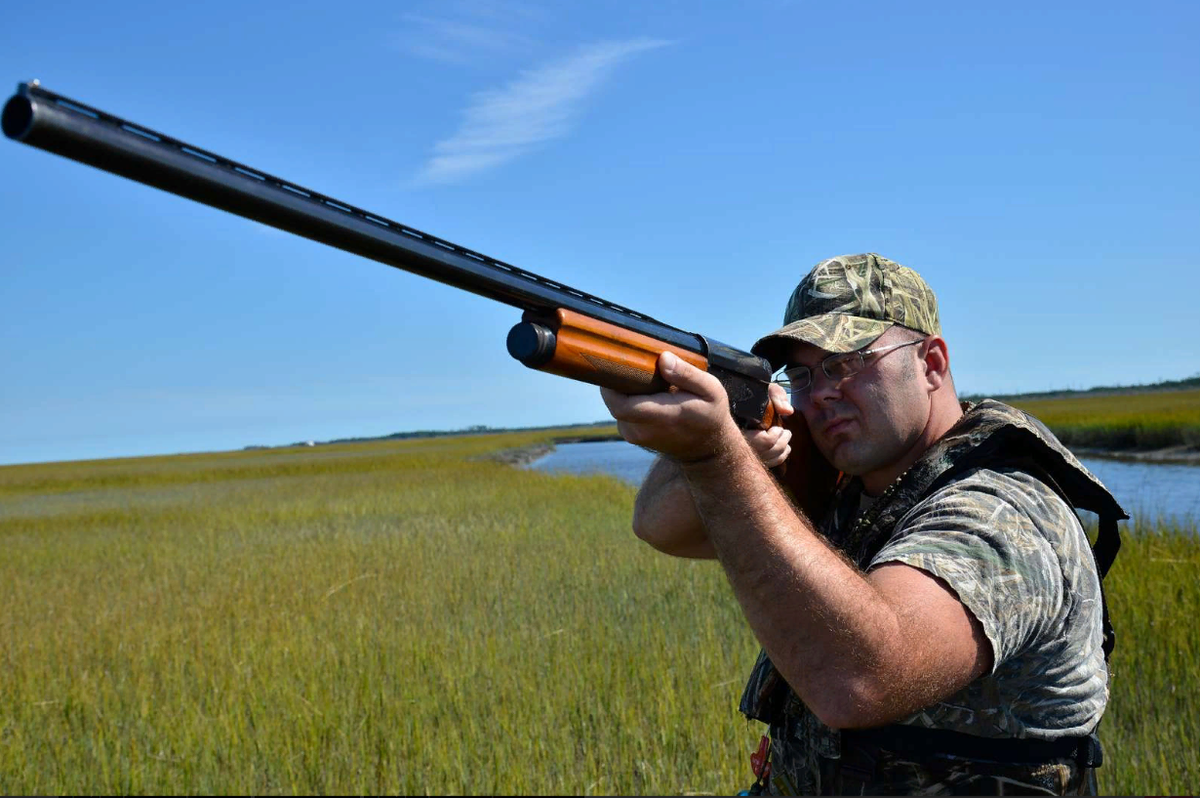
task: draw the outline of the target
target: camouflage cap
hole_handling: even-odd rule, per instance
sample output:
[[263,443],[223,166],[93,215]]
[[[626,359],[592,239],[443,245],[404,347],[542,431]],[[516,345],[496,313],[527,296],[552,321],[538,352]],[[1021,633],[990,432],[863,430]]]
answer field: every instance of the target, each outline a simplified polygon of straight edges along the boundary
[[896,324],[931,335],[941,335],[935,294],[917,272],[873,253],[834,257],[817,264],[795,289],[788,302],[782,328],[759,340],[752,348],[752,352],[768,359],[776,369],[784,365],[788,343],[795,341],[805,342],[830,352],[850,352],[866,346]]

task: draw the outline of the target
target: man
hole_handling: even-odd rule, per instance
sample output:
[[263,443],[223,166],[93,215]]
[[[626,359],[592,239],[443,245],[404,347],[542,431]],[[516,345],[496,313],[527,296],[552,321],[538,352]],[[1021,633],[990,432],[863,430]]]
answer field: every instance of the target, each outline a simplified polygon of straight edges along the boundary
[[781,370],[792,396],[772,395],[781,416],[800,412],[818,452],[844,475],[832,506],[817,525],[796,508],[766,469],[790,457],[789,434],[780,428],[743,434],[730,419],[725,391],[715,378],[664,352],[658,366],[673,391],[644,397],[601,391],[626,440],[661,453],[639,492],[633,521],[636,535],[667,554],[718,558],[762,650],[742,699],[742,712],[769,725],[770,742],[754,789],[775,793],[1094,793],[1099,751],[1094,734],[1108,696],[1103,603],[1097,565],[1072,505],[1100,513],[1106,546],[1116,537],[1115,518],[1126,516],[1109,494],[1037,420],[995,401],[959,405],[933,293],[917,273],[876,254],[832,258],[817,265],[791,294],[782,328],[760,340],[753,349]]

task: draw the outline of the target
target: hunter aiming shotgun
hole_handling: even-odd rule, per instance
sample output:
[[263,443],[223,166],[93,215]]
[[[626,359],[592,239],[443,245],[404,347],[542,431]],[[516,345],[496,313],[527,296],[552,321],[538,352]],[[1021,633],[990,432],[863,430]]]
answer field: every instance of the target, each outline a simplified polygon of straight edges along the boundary
[[[767,394],[773,372],[766,359],[660,322],[647,316],[215,154],[44,89],[35,81],[22,84],[5,105],[0,123],[6,137],[130,179],[370,259],[516,307],[525,312],[506,337],[509,354],[528,367],[630,394],[646,394],[668,390],[667,382],[655,371],[659,353],[669,351],[718,378],[729,395],[731,416],[742,429],[767,428],[780,423]],[[789,462],[788,481],[801,506],[809,507],[800,497],[813,489],[808,460],[823,474],[806,442],[806,429],[794,428],[793,456]]]

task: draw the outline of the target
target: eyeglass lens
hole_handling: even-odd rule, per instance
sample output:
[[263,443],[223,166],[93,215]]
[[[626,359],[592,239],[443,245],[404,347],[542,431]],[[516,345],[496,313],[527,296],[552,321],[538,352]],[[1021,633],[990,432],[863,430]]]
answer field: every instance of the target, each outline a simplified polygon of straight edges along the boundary
[[[830,380],[839,381],[852,376],[862,370],[865,360],[859,352],[830,355],[821,362],[821,368]],[[806,366],[797,366],[779,372],[774,380],[791,393],[801,393],[808,390],[812,383],[812,369]]]

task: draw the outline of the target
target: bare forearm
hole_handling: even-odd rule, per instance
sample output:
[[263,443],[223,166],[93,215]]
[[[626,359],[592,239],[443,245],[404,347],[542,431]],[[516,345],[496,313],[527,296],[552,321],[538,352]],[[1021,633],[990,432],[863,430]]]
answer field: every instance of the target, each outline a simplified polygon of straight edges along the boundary
[[640,488],[635,504],[633,526],[636,535],[659,551],[676,556],[694,558],[715,558],[716,554],[709,540],[693,501],[691,493],[678,466],[668,458],[658,457]]
[[896,645],[902,640],[897,613],[867,579],[829,545],[790,504],[751,452],[735,448],[715,458],[682,469],[695,505],[750,626],[788,682],[811,708],[833,725],[860,725],[862,717],[883,714],[898,717],[915,708],[878,691],[898,674],[909,657]]
[[[838,727],[874,725],[896,719],[951,694],[990,667],[990,648],[977,622],[948,587],[920,569],[890,562],[865,577],[826,543],[788,501],[728,414],[728,397],[718,379],[668,353],[661,354],[657,369],[675,390],[660,394],[632,396],[602,389],[602,395],[626,440],[662,453],[674,461],[659,463],[638,500],[637,533],[666,552],[698,552],[706,546],[718,556],[751,627],[789,683],[824,721]],[[780,441],[767,439],[768,449]]]

